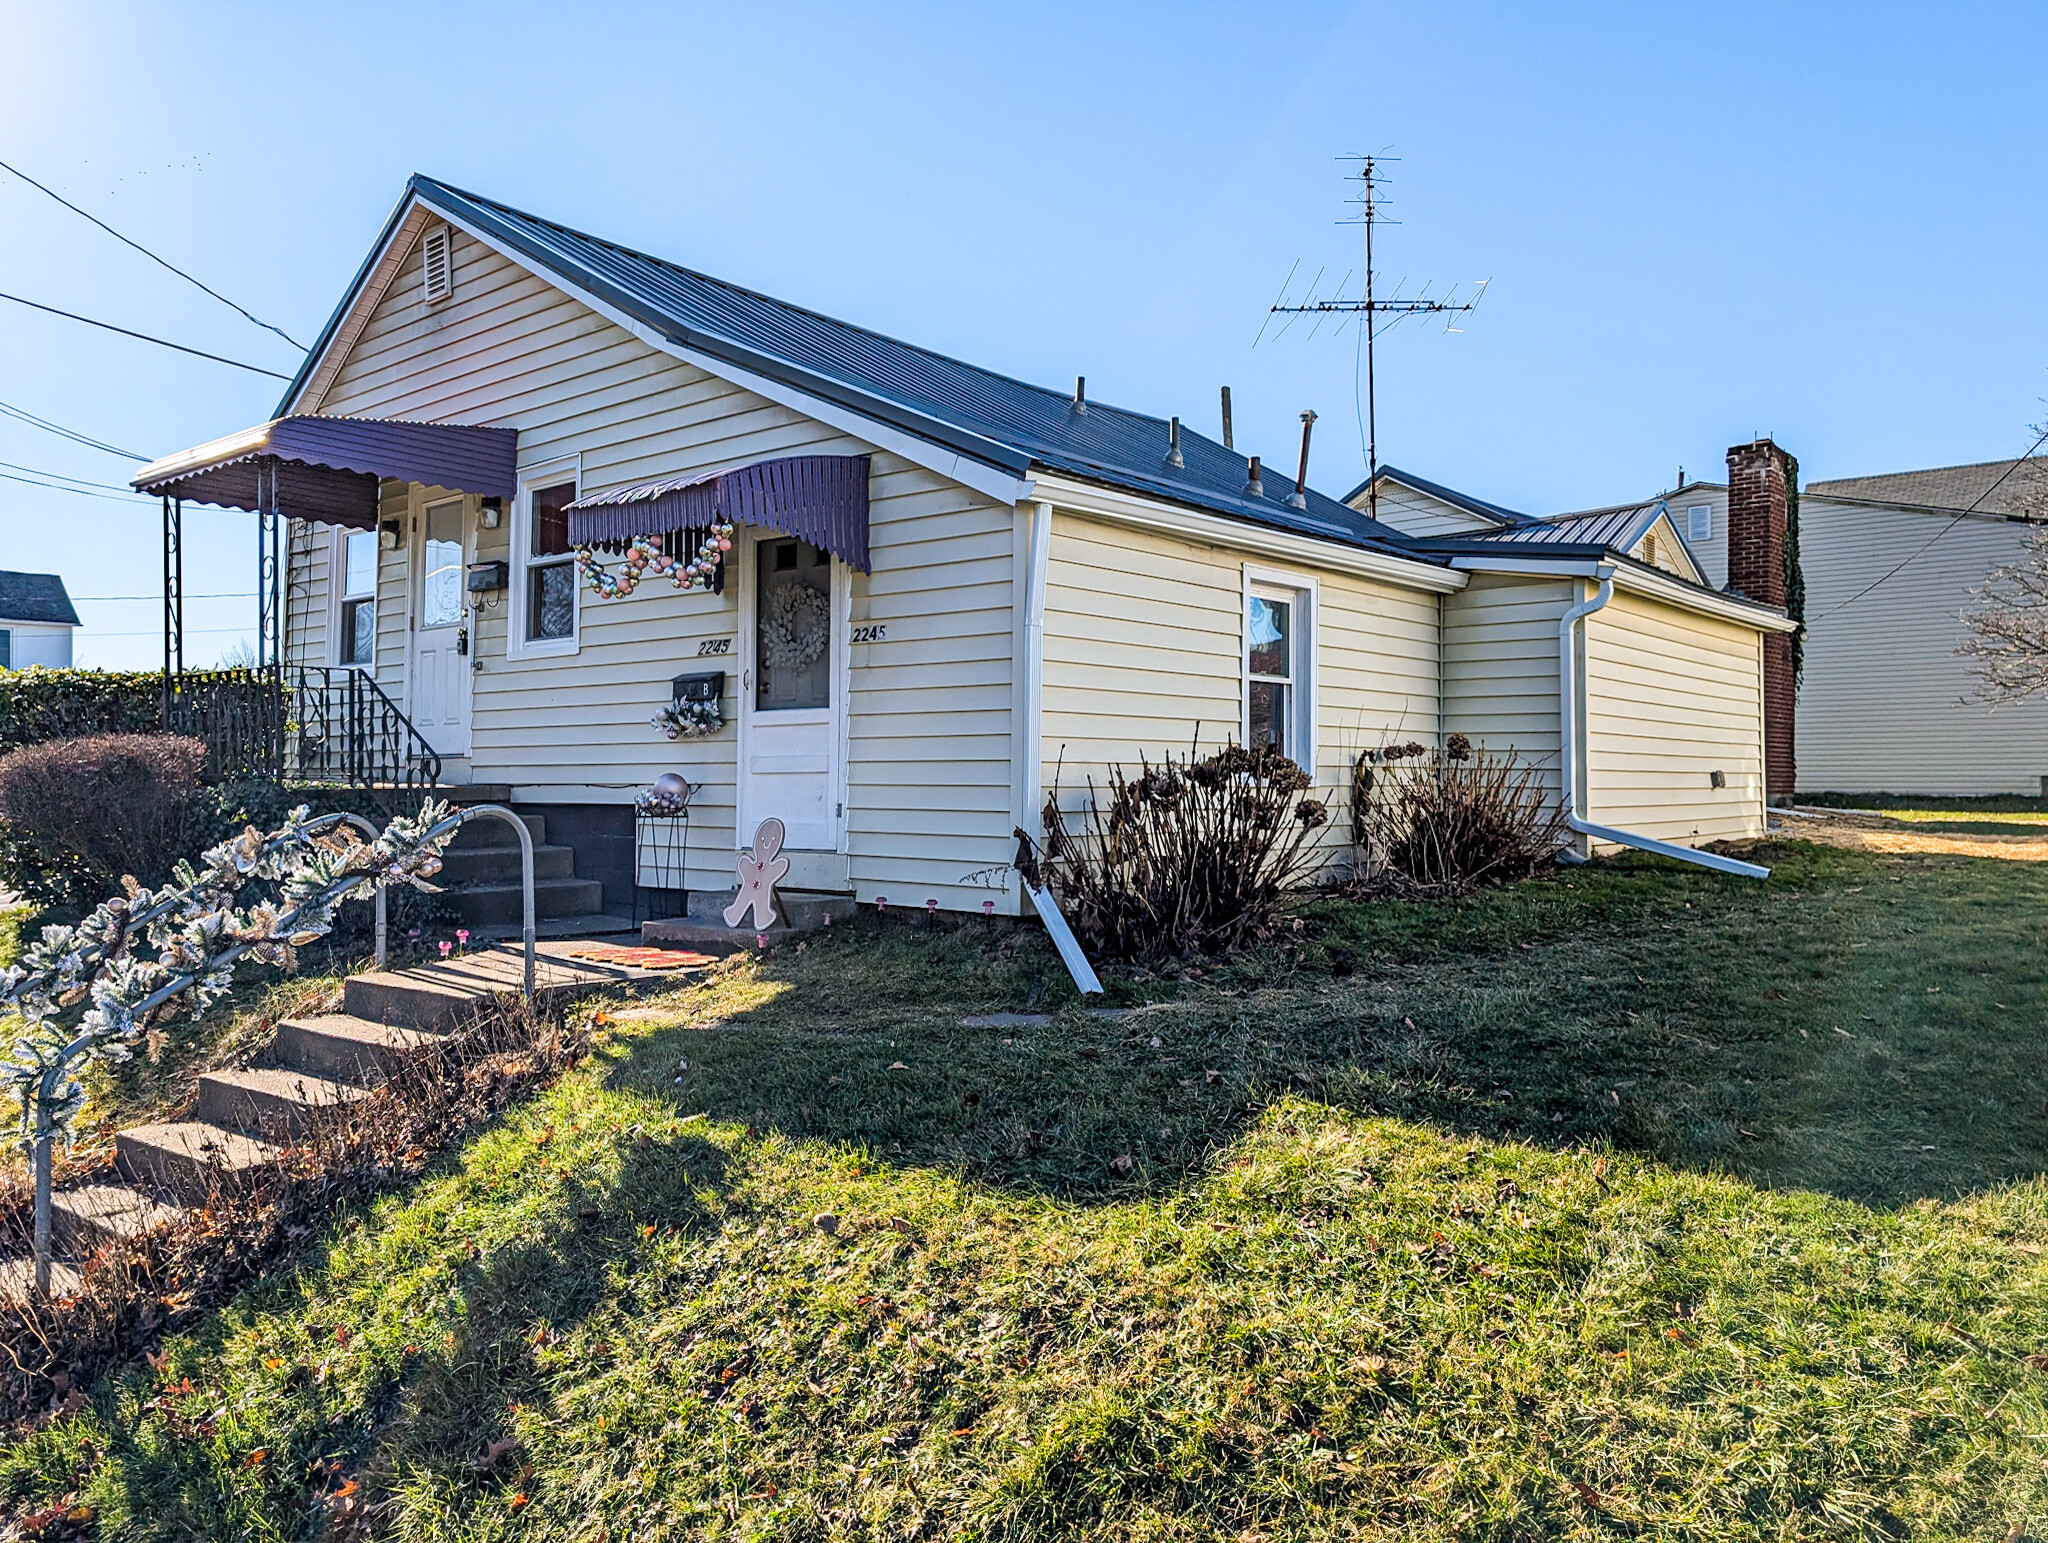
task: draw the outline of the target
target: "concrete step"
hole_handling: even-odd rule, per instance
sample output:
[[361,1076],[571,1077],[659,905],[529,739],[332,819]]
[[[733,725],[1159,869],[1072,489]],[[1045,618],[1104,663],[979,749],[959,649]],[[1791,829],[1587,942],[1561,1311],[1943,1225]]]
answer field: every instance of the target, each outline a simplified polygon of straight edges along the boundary
[[435,1042],[440,1036],[342,1014],[335,1014],[280,1021],[272,1046],[264,1058],[269,1064],[298,1073],[369,1087],[379,1085],[393,1067],[407,1055]]
[[[0,1257],[0,1296],[12,1299],[28,1298],[32,1292],[34,1277],[33,1259],[28,1257]],[[83,1278],[76,1267],[62,1260],[53,1260],[51,1274],[51,1297],[59,1300],[75,1296],[83,1289]]]
[[138,1185],[168,1194],[188,1204],[202,1204],[217,1187],[233,1183],[240,1175],[277,1159],[279,1149],[267,1142],[195,1120],[146,1125],[116,1133],[116,1160],[122,1174]]
[[[479,817],[466,822],[457,832],[450,844],[450,850],[473,847],[518,846],[517,836],[505,822],[493,817]],[[546,843],[546,822],[544,816],[520,813],[519,817],[537,847]],[[475,802],[503,802],[499,800],[478,800]]]
[[466,984],[429,973],[433,966],[418,966],[397,970],[372,970],[349,977],[344,983],[343,1006],[345,1015],[375,1024],[427,1031],[447,1030],[478,1003],[481,994]]
[[[465,923],[488,925],[519,924],[523,916],[523,887],[517,882],[506,884],[482,884],[450,890],[447,897]],[[599,914],[603,909],[603,885],[597,880],[566,878],[536,880],[535,889],[535,917],[548,919]]]
[[[636,935],[638,926],[628,917],[612,913],[597,913],[536,921],[536,940],[593,938],[621,934]],[[522,938],[522,923],[516,920],[508,923],[481,924],[471,928],[472,943],[509,941],[516,944]]]
[[313,1110],[341,1105],[368,1096],[362,1088],[297,1070],[278,1067],[255,1067],[201,1075],[195,1113],[198,1120],[251,1135],[278,1138],[301,1131]]
[[51,1197],[52,1231],[57,1251],[82,1258],[121,1238],[140,1235],[177,1219],[181,1211],[127,1186],[94,1184],[56,1191]]
[[[441,873],[436,882],[451,886],[470,886],[483,884],[518,885],[522,876],[522,853],[515,841],[497,845],[452,845],[443,855]],[[574,878],[574,849],[566,846],[537,845],[534,852],[534,870],[537,881]]]
[[511,784],[463,782],[446,784],[437,790],[437,796],[458,807],[466,807],[484,803],[510,804],[512,796]]

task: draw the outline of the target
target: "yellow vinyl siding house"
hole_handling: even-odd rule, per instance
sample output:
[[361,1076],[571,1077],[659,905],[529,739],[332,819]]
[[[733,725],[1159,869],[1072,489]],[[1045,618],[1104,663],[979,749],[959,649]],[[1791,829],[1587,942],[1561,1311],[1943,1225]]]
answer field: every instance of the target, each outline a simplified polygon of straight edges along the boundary
[[[1602,569],[1627,571],[1623,595],[1587,639],[1585,722],[1594,790],[1681,843],[1761,831],[1744,744],[1742,651],[1783,618],[1759,606],[1707,619],[1692,607],[1726,601],[1621,552],[1543,548],[1443,551],[1286,478],[1255,481],[1247,459],[1170,421],[1031,386],[725,284],[423,178],[415,178],[271,425],[147,467],[136,485],[165,495],[280,509],[289,520],[279,638],[287,670],[375,683],[449,783],[487,790],[547,819],[620,911],[648,858],[634,837],[633,800],[665,771],[692,782],[687,887],[730,891],[735,857],[769,814],[790,824],[791,887],[868,902],[1017,914],[1016,830],[1037,834],[1047,795],[1075,814],[1108,765],[1268,737],[1336,791],[1363,750],[1457,730],[1557,762],[1560,616]],[[605,597],[575,552],[622,574],[621,529],[687,558],[709,539],[716,565],[686,590],[648,570],[635,593]],[[688,678],[710,672],[722,721],[704,736],[668,739],[649,722]],[[461,476],[375,450],[279,452],[307,438],[382,444],[426,438],[431,455],[505,457]],[[333,475],[340,511],[293,515],[294,480],[323,497]],[[675,513],[753,497],[749,519]]]

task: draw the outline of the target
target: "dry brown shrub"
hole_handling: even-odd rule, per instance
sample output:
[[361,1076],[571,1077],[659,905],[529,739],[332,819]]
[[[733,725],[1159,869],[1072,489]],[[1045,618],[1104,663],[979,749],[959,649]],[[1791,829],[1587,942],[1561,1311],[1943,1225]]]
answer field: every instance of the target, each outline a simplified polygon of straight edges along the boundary
[[1311,797],[1308,774],[1277,749],[1230,746],[1210,756],[1143,760],[1135,778],[1120,765],[1109,766],[1107,791],[1097,792],[1092,778],[1084,830],[1070,835],[1058,807],[1057,779],[1044,811],[1044,871],[1076,931],[1093,957],[1141,965],[1234,952],[1268,933],[1291,892],[1301,887],[1319,864],[1314,832],[1329,820],[1324,802]]
[[14,837],[32,843],[46,858],[103,892],[117,890],[125,874],[152,885],[163,880],[184,850],[196,810],[206,758],[205,745],[193,737],[147,734],[101,734],[24,746],[0,757],[0,817]]
[[1447,897],[1525,878],[1556,853],[1570,836],[1562,808],[1543,785],[1538,770],[1512,751],[1496,752],[1473,746],[1466,736],[1452,733],[1439,751],[1417,743],[1395,744],[1362,753],[1354,763],[1351,790],[1352,892],[1411,898]]

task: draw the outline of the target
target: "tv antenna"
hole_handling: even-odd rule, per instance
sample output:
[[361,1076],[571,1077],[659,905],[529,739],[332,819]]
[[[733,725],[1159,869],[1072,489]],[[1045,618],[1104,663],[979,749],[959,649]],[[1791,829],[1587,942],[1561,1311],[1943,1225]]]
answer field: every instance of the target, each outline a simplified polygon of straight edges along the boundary
[[1460,299],[1455,289],[1443,297],[1430,297],[1426,288],[1421,296],[1405,297],[1381,298],[1376,293],[1374,234],[1377,225],[1398,223],[1383,216],[1380,165],[1395,158],[1366,154],[1339,157],[1358,164],[1359,192],[1347,201],[1357,206],[1360,212],[1337,223],[1364,226],[1365,260],[1362,297],[1317,299],[1315,293],[1321,270],[1302,303],[1286,305],[1286,286],[1268,315],[1305,316],[1323,317],[1357,318],[1364,358],[1365,384],[1368,516],[1377,519],[1376,338],[1382,330],[1419,315],[1444,315],[1446,332],[1459,330],[1453,322],[1476,308],[1490,280],[1479,280],[1469,298]]

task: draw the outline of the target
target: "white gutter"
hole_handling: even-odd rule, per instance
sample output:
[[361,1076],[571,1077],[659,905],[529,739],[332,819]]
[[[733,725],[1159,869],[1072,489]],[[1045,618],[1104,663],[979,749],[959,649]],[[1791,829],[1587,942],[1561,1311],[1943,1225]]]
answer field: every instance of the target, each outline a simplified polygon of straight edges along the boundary
[[1579,686],[1576,665],[1576,631],[1581,621],[1606,606],[1613,597],[1615,570],[1611,564],[1601,564],[1593,576],[1599,580],[1596,594],[1566,610],[1560,621],[1560,767],[1568,828],[1587,836],[1739,876],[1763,879],[1769,877],[1769,868],[1592,823],[1583,817],[1576,760]]

